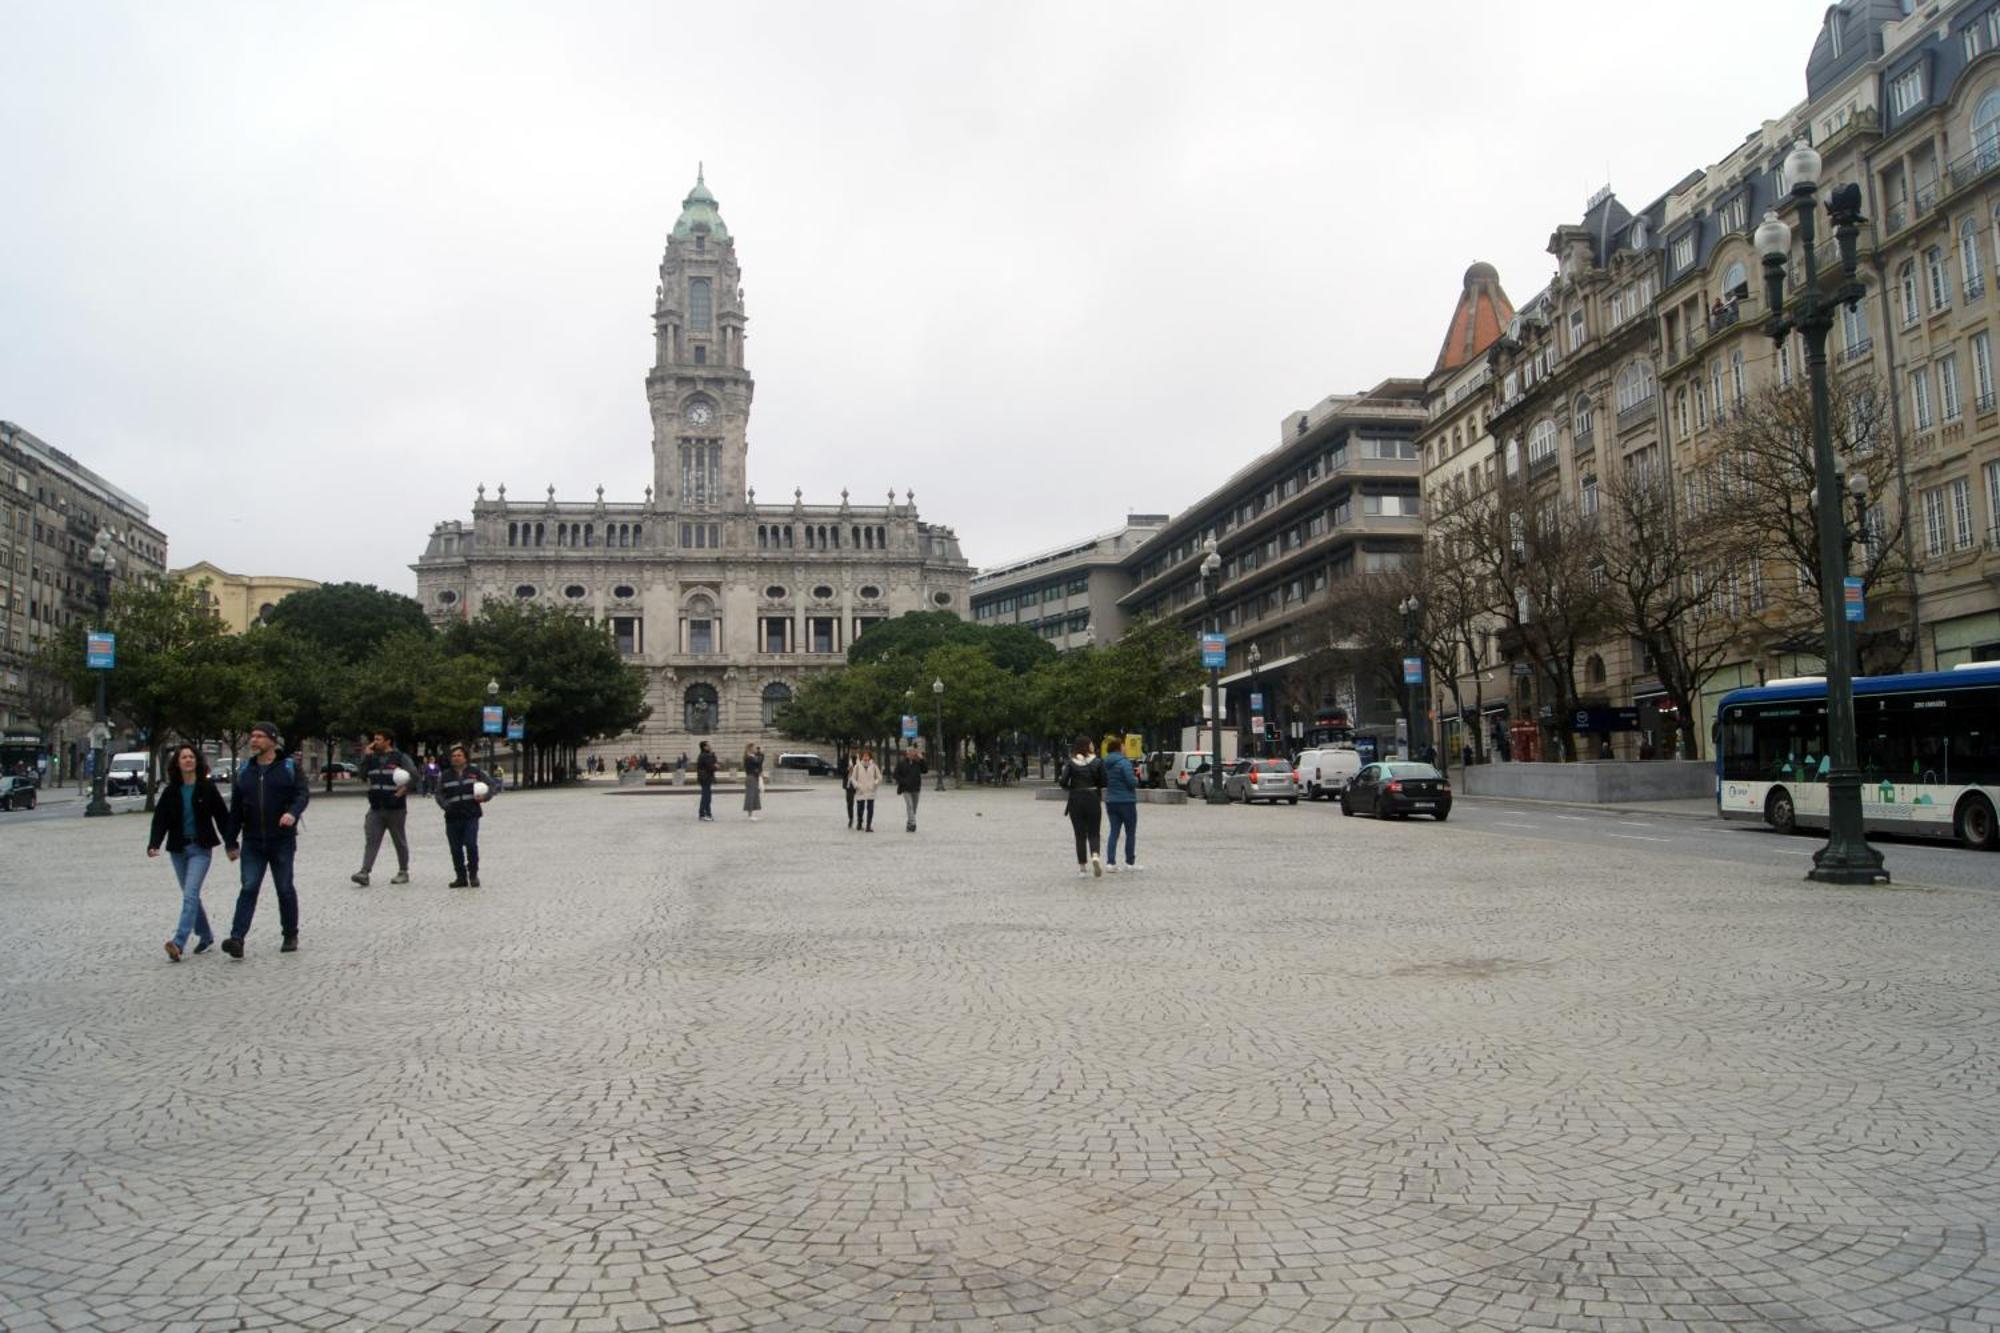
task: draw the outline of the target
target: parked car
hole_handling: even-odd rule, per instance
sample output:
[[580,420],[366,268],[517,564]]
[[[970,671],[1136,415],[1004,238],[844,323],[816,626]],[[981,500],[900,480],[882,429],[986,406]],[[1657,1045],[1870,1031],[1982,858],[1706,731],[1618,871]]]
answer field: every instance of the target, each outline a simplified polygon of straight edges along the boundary
[[1359,752],[1351,746],[1318,748],[1302,752],[1295,763],[1303,793],[1309,800],[1336,799],[1363,766]]
[[0,778],[0,811],[9,811],[17,809],[33,810],[37,804],[38,790],[36,779],[28,776],[11,775]]
[[1190,780],[1208,767],[1209,752],[1194,751],[1189,752],[1173,752],[1171,765],[1168,770],[1168,784],[1189,794],[1196,794]]
[[1341,812],[1348,817],[1362,810],[1382,818],[1406,818],[1412,813],[1429,815],[1441,823],[1448,818],[1453,800],[1449,780],[1437,769],[1429,764],[1406,761],[1376,763],[1364,766],[1340,796]]
[[809,776],[828,776],[835,772],[834,766],[824,758],[814,753],[781,753],[777,760],[777,768],[782,769],[803,771]]
[[356,765],[343,761],[331,761],[321,771],[322,780],[337,782],[355,780],[360,777],[360,770]]
[[147,787],[148,754],[142,751],[117,753],[112,757],[106,770],[105,789],[107,797],[116,796],[143,795]]
[[1261,801],[1277,802],[1282,800],[1296,806],[1299,798],[1299,787],[1296,774],[1289,761],[1279,758],[1242,759],[1225,770],[1223,790],[1229,800],[1250,803]]

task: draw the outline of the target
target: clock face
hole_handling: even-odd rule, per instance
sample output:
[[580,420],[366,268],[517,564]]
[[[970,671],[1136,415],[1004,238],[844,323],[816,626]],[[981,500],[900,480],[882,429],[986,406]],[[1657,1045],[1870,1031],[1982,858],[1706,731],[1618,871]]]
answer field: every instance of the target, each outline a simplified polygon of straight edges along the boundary
[[690,423],[698,426],[710,424],[713,414],[713,410],[707,403],[696,403],[688,409],[687,418]]

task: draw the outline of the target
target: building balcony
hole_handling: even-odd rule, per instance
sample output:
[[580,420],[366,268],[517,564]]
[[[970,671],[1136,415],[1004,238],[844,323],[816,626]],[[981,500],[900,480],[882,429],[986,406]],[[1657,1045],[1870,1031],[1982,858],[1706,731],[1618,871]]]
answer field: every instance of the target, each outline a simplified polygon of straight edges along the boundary
[[1732,301],[1725,305],[1719,305],[1711,311],[1707,319],[1707,325],[1710,333],[1718,333],[1738,323],[1740,316],[1740,301]]
[[1620,430],[1628,429],[1642,422],[1653,420],[1655,413],[1655,394],[1618,411],[1617,424]]
[[1873,346],[1872,337],[1864,336],[1859,342],[1843,348],[1838,355],[1838,363],[1844,366],[1871,356]]
[[2000,170],[2000,140],[1977,147],[1971,152],[1958,158],[1948,165],[1946,174],[1954,190],[1961,190],[1973,185]]
[[1531,482],[1554,472],[1559,467],[1559,456],[1555,451],[1537,458],[1531,459],[1528,465],[1527,476]]
[[1580,455],[1588,454],[1593,451],[1595,444],[1595,433],[1593,428],[1573,433],[1573,450],[1575,454]]

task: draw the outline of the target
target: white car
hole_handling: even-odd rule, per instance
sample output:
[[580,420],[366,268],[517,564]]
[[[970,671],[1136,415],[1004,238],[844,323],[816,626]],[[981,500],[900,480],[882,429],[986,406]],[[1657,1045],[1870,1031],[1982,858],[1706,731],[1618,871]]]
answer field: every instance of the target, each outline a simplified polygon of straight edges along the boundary
[[1301,752],[1296,763],[1304,794],[1311,800],[1334,800],[1343,792],[1363,766],[1359,752],[1352,747],[1330,747]]
[[121,796],[144,795],[147,789],[149,756],[147,752],[121,752],[112,756],[106,770],[105,791],[107,796]]

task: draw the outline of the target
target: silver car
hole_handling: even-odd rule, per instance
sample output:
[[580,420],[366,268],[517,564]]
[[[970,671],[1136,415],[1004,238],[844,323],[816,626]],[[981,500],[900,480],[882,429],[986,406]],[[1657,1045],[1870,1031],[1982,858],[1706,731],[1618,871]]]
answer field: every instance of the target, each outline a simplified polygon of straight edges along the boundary
[[1296,773],[1288,761],[1276,758],[1242,760],[1230,766],[1224,778],[1224,791],[1229,800],[1250,803],[1260,801],[1298,803],[1300,791]]

